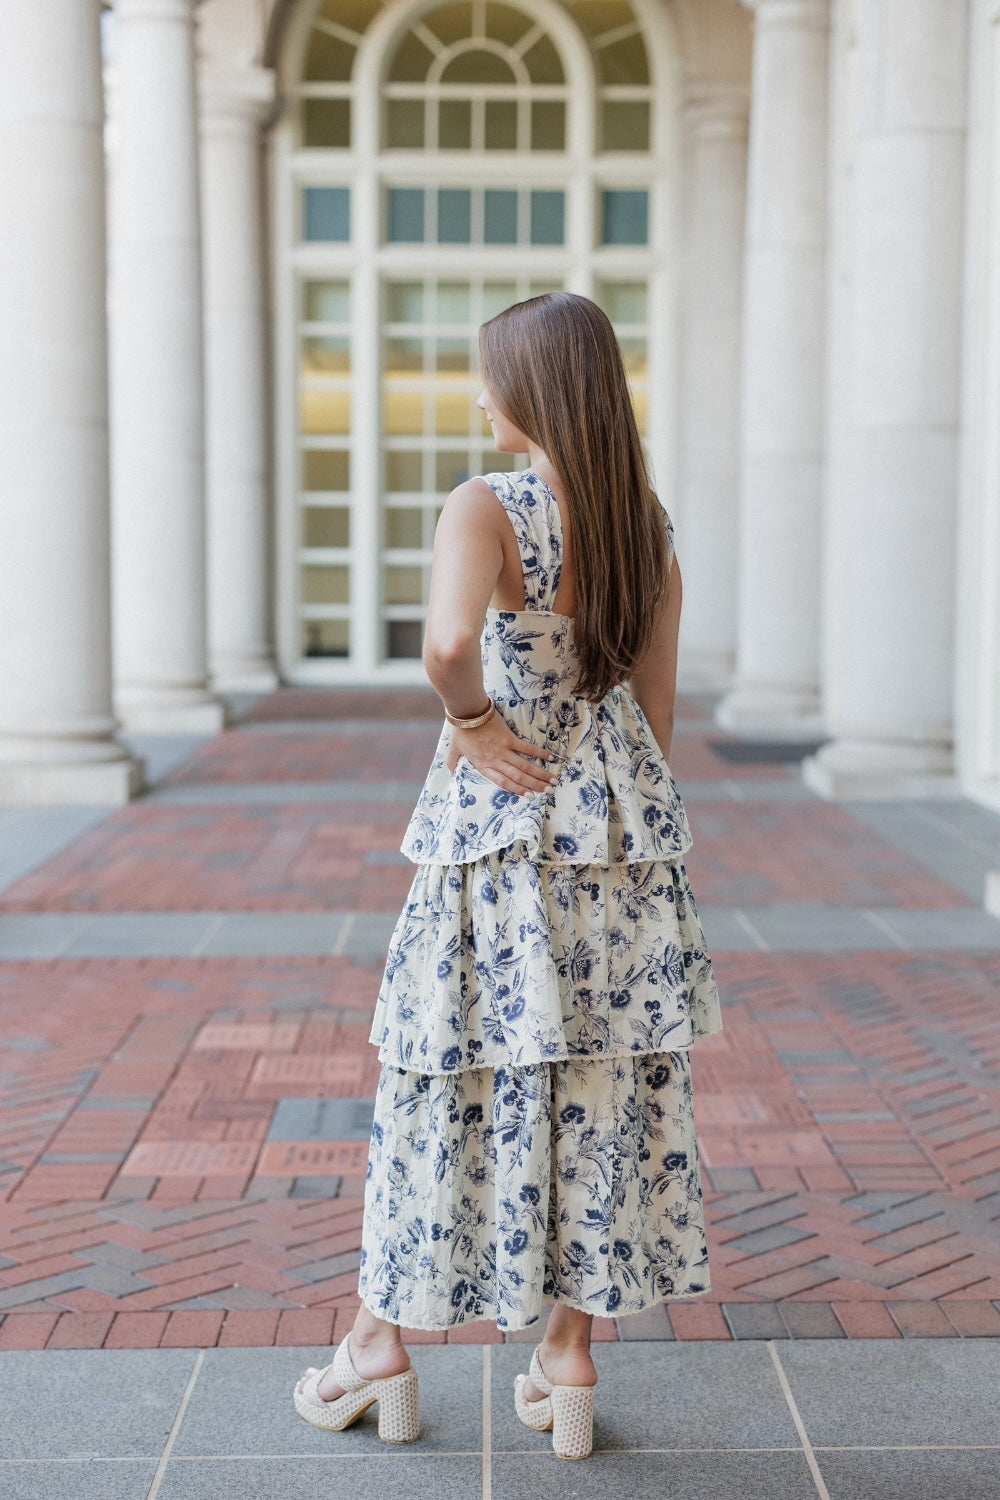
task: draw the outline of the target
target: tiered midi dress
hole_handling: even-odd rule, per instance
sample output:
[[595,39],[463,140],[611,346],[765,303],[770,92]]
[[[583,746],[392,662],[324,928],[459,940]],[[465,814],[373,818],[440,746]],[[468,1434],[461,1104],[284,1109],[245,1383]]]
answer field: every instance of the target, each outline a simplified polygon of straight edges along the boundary
[[709,1282],[688,1053],[696,1038],[721,1027],[717,987],[683,861],[692,840],[679,793],[642,712],[626,687],[614,687],[598,705],[577,694],[573,619],[553,612],[562,555],[561,519],[553,494],[532,471],[484,475],[512,522],[524,567],[525,609],[488,612],[481,646],[486,689],[513,732],[559,757],[560,777],[547,791],[514,796],[461,759],[452,775],[445,764],[450,732],[446,725],[401,849],[418,868],[392,938],[371,1034],[381,1061],[366,1188],[360,1292],[372,1313],[402,1326],[437,1330],[484,1317],[511,1331],[533,1324],[546,1301],[558,1300],[603,1317],[635,1313],[660,1300],[704,1293]]

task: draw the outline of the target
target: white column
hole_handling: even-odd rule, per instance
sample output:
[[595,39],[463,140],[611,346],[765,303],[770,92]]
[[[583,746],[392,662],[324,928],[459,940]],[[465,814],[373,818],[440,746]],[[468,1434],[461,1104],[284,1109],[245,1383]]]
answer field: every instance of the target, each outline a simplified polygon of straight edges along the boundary
[[102,83],[98,0],[6,0],[0,62],[0,463],[0,802],[121,803],[142,787],[142,768],[114,738],[110,664],[107,374]]
[[717,721],[726,728],[782,737],[810,736],[820,729],[818,692],[820,545],[826,301],[828,0],[745,0],[755,11],[744,297],[737,677],[717,711]]
[[803,767],[811,788],[827,796],[943,795],[953,791],[951,742],[955,592],[954,588],[966,106],[966,7],[947,0],[907,0],[906,5],[858,0],[856,15],[855,127],[844,371],[847,388],[832,437],[837,457],[829,502],[825,711],[834,740]]
[[206,479],[208,582],[208,652],[212,686],[223,691],[269,690],[277,685],[271,642],[269,580],[268,438],[270,415],[265,364],[264,277],[260,131],[275,102],[274,73],[249,69],[236,73],[205,72],[201,77],[202,195],[204,253],[206,416]]
[[204,467],[201,282],[193,16],[194,0],[117,0],[115,39],[115,149],[112,178],[112,472],[116,702],[129,727],[156,732],[212,732],[222,725],[222,707],[206,692]]
[[746,91],[732,85],[690,85],[684,104],[686,186],[684,216],[685,239],[681,304],[679,507],[683,525],[678,549],[686,587],[681,629],[682,686],[687,690],[721,691],[732,681],[737,635],[737,540],[739,465],[740,360],[747,155],[748,101]]

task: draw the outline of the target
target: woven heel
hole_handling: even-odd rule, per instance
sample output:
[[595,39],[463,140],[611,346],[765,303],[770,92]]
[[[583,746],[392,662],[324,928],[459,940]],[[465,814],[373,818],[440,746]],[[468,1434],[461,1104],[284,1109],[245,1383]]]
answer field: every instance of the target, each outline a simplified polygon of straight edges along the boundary
[[378,1431],[380,1439],[386,1442],[407,1443],[415,1441],[419,1435],[419,1401],[417,1372],[411,1368],[398,1376],[375,1382],[378,1387]]
[[594,1388],[578,1386],[554,1386],[550,1397],[553,1416],[553,1448],[557,1456],[564,1459],[585,1459],[592,1451]]

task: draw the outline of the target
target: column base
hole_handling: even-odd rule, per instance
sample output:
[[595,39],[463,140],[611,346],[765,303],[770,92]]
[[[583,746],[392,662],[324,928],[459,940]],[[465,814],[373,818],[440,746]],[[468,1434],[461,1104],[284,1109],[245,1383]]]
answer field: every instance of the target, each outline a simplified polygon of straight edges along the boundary
[[716,707],[715,722],[721,728],[750,737],[779,740],[813,740],[823,737],[825,727],[817,694],[812,690],[742,684],[732,688]]
[[280,685],[280,679],[272,660],[266,654],[241,656],[235,654],[231,656],[219,656],[214,663],[210,676],[210,689],[217,693],[264,693],[273,691]]
[[941,799],[961,796],[961,788],[954,771],[950,746],[847,738],[839,738],[825,746],[802,763],[802,779],[810,789],[828,800],[908,800]]
[[123,755],[116,760],[71,762],[66,760],[28,764],[0,764],[0,803],[44,805],[123,805],[141,792],[145,785],[145,761]]
[[115,698],[115,711],[122,728],[130,733],[212,735],[221,731],[225,724],[225,706],[205,691],[185,689],[147,689],[118,689]]

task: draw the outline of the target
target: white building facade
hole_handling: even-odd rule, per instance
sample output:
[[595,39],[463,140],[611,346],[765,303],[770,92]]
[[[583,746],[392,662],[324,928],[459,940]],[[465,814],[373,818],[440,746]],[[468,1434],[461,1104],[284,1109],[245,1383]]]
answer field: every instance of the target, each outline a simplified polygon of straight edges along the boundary
[[116,802],[135,794],[142,779],[116,728],[209,733],[223,722],[222,694],[278,684],[395,683],[417,680],[433,529],[445,494],[464,476],[516,462],[494,454],[476,402],[476,327],[501,306],[553,287],[598,299],[618,329],[657,486],[675,522],[685,583],[681,688],[717,693],[719,726],[760,738],[828,741],[803,764],[807,782],[825,797],[971,795],[1000,809],[1000,0],[200,0],[7,0],[0,63],[0,435],[5,545],[0,551],[0,800]]

